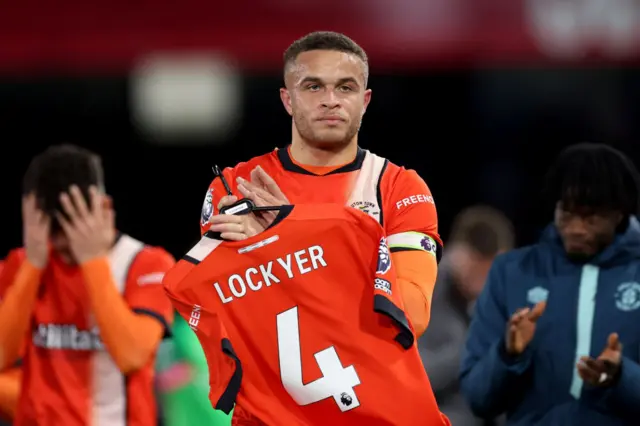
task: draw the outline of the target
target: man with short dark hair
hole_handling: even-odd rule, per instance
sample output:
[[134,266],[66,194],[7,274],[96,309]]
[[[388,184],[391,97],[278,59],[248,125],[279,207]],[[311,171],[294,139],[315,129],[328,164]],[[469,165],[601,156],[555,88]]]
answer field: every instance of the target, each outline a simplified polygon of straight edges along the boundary
[[461,372],[462,390],[476,415],[491,418],[506,412],[508,425],[561,425],[600,426],[637,424],[640,413],[640,372],[638,343],[640,339],[640,227],[637,218],[640,186],[637,172],[631,161],[619,151],[602,144],[578,144],[563,151],[549,172],[547,180],[547,194],[555,209],[555,218],[538,243],[500,256],[494,262],[485,287],[478,300],[468,336]]
[[0,277],[0,369],[10,368],[23,351],[23,381],[14,425],[84,426],[89,425],[156,426],[156,407],[153,391],[153,365],[156,350],[163,336],[167,335],[172,318],[172,307],[160,284],[164,274],[175,262],[162,248],[149,247],[127,235],[117,233],[111,199],[105,194],[102,168],[99,156],[79,147],[64,145],[51,147],[33,159],[25,175],[22,202],[24,247],[10,252]]
[[369,66],[367,54],[358,44],[344,34],[327,31],[318,31],[307,35],[293,42],[286,50],[283,56],[284,62],[284,76],[286,81],[287,73],[291,71],[290,67],[295,67],[298,57],[302,54],[312,51],[323,50],[340,52],[352,55],[360,60],[363,66],[362,70],[363,74],[365,88],[368,82],[369,72]]
[[[258,206],[292,204],[328,203],[352,206],[370,215],[383,226],[398,276],[398,291],[402,295],[404,307],[417,335],[421,335],[428,326],[432,293],[437,273],[437,263],[441,250],[435,203],[428,187],[415,171],[406,169],[359,147],[358,132],[372,93],[367,87],[369,73],[367,57],[362,48],[345,35],[332,32],[313,32],[294,42],[284,54],[284,87],[280,89],[280,99],[291,118],[292,132],[290,145],[224,170],[223,175],[230,184],[234,196],[227,196],[220,178],[214,179],[206,195],[201,216],[201,233],[211,232],[226,240],[243,240],[264,231],[273,219],[273,212],[258,212],[246,215],[220,214],[220,209],[237,201],[239,196],[249,198]],[[242,407],[236,407],[234,418],[242,417]],[[313,364],[314,358],[304,358],[302,365]],[[266,351],[278,348],[259,348]]]

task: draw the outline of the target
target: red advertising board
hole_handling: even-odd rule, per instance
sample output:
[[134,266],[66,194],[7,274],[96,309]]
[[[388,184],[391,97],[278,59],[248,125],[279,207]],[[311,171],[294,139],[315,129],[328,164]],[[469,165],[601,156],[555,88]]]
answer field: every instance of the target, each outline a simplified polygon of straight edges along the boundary
[[0,71],[9,72],[41,71],[123,71],[144,54],[162,51],[221,51],[235,59],[241,67],[252,70],[280,68],[282,52],[290,42],[308,32],[316,30],[333,30],[346,33],[364,46],[377,69],[408,68],[473,64],[518,64],[523,62],[592,60],[627,61],[640,57],[640,7],[635,0],[293,0],[233,0],[229,1],[177,0],[152,1],[148,0],[96,0],[89,2],[74,0],[25,0],[3,4],[0,16]]

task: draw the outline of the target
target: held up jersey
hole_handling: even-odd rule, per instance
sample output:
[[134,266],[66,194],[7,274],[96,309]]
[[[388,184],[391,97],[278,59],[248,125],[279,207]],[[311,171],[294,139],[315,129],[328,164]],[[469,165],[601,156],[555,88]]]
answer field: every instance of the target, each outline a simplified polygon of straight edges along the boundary
[[250,239],[238,242],[223,242],[206,236],[164,277],[165,288],[174,305],[198,336],[207,358],[210,372],[210,399],[216,408],[229,412],[235,402],[268,425],[428,425],[432,426],[449,424],[440,413],[415,344],[412,327],[404,314],[402,300],[395,286],[395,274],[383,229],[375,220],[358,210],[333,204],[309,204],[283,207],[276,221],[268,230]]

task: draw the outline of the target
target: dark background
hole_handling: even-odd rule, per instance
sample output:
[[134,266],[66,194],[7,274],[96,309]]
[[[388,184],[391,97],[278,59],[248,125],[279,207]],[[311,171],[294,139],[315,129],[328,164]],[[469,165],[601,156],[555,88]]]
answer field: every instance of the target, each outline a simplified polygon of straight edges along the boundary
[[[540,198],[542,177],[553,156],[567,144],[588,140],[614,144],[638,159],[638,114],[640,79],[633,69],[542,69],[474,70],[448,69],[421,73],[371,76],[373,98],[360,135],[361,145],[406,167],[416,169],[430,186],[437,204],[442,235],[446,236],[454,214],[465,206],[481,202],[503,209],[516,224],[519,244],[531,243],[551,216]],[[24,78],[6,77],[0,80],[0,109],[5,146],[0,171],[4,187],[1,217],[5,227],[0,246],[2,253],[21,243],[19,203],[21,179],[31,157],[51,144],[69,142],[87,147],[103,155],[108,191],[114,197],[120,229],[151,244],[162,245],[178,256],[197,238],[200,207],[212,175],[211,165],[229,166],[290,142],[290,121],[279,100],[280,75],[272,75],[248,75],[244,77],[243,125],[228,144],[196,147],[172,147],[149,144],[132,126],[128,104],[128,80],[124,77]]]

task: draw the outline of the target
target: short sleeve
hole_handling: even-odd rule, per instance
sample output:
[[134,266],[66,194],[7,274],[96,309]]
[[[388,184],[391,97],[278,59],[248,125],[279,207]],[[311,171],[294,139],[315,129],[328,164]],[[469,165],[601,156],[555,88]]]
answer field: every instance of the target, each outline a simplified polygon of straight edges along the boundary
[[173,317],[173,309],[170,301],[166,294],[162,285],[164,274],[176,264],[174,258],[163,249],[155,247],[145,247],[137,256],[131,266],[127,279],[127,284],[125,292],[125,298],[128,304],[134,312],[151,316],[160,321],[165,329],[165,336],[169,336]]
[[422,178],[414,170],[399,169],[395,176],[391,176],[385,186],[389,195],[385,197],[385,220],[384,225],[388,240],[389,246],[392,252],[404,250],[422,250],[430,253],[440,258],[442,250],[442,241],[438,232],[438,220],[435,202],[430,190]]
[[391,177],[392,182],[388,183],[389,192],[385,202],[387,209],[385,220],[385,232],[389,235],[410,231],[414,231],[428,234],[440,242],[440,238],[438,234],[438,223],[435,202],[430,190],[422,178],[413,170],[400,169],[395,177]]
[[11,286],[20,267],[25,258],[25,254],[23,249],[15,249],[10,251],[6,258],[2,263],[2,266],[0,270],[0,301],[10,286]]
[[[227,195],[226,190],[220,178],[216,177],[211,183],[205,195],[201,210],[200,226],[201,234],[202,236],[208,230],[210,226],[208,222],[211,217],[216,214],[218,205],[221,199],[226,195]],[[233,188],[235,187],[235,179],[233,169],[228,168],[223,171],[223,173],[228,184]]]

